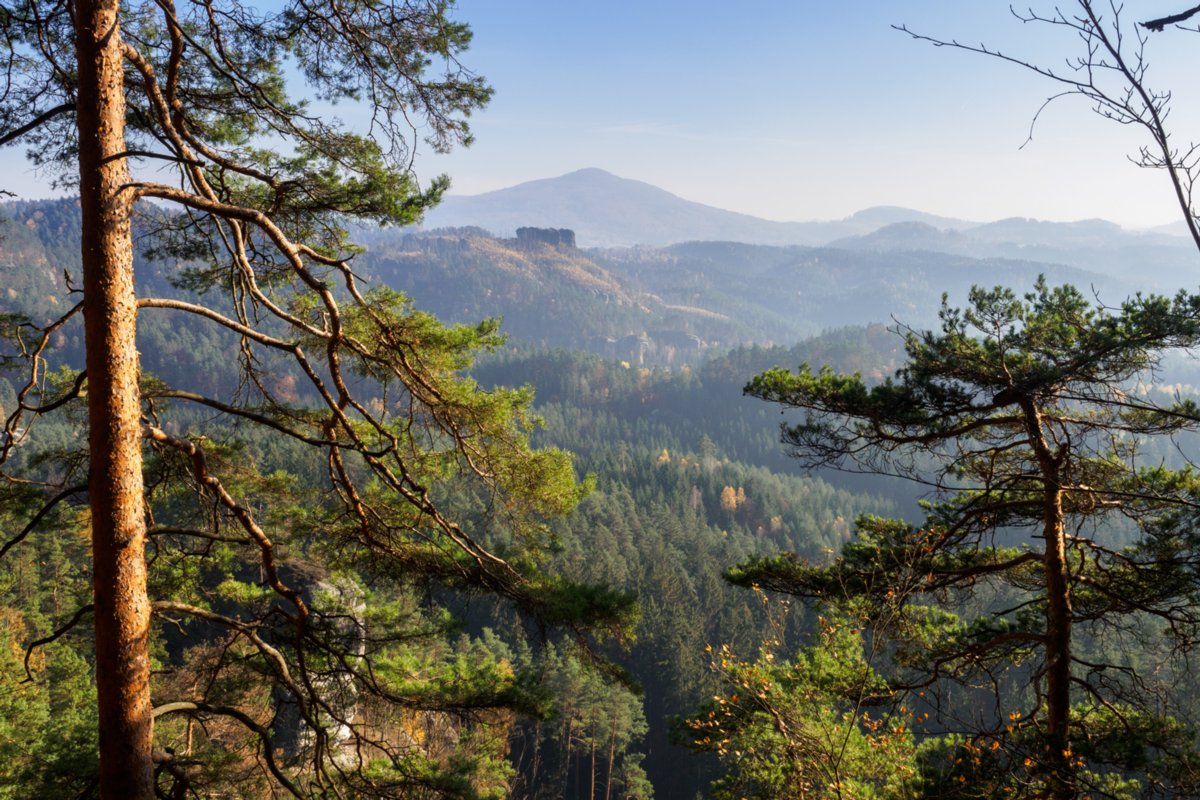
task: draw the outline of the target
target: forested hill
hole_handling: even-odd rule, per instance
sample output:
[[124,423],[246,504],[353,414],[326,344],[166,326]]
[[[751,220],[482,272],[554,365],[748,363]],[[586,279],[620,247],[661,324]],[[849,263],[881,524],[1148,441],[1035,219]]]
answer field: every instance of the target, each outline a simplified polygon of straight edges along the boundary
[[[546,351],[513,346],[490,356],[474,370],[481,384],[530,384],[538,391],[537,412],[546,420],[538,441],[573,449],[579,472],[594,475],[595,487],[574,515],[560,522],[550,567],[571,578],[636,591],[644,611],[628,650],[612,652],[645,691],[640,698],[607,683],[563,654],[551,655],[545,681],[553,696],[548,720],[514,723],[508,735],[515,765],[515,796],[587,798],[598,767],[585,748],[598,741],[604,750],[603,769],[631,797],[689,798],[706,788],[714,764],[671,743],[671,719],[688,714],[715,691],[707,647],[725,642],[750,651],[771,633],[754,596],[725,583],[723,570],[747,557],[791,549],[816,557],[845,540],[858,513],[899,514],[902,498],[882,486],[854,486],[801,475],[776,445],[779,416],[769,405],[741,397],[741,387],[752,374],[773,365],[825,360],[878,375],[895,363],[899,339],[880,325],[834,331],[794,347],[746,347],[669,368],[565,350]],[[528,288],[558,276],[563,293],[573,289],[615,312],[652,313],[654,308],[622,279],[594,269],[586,253],[551,250],[521,251],[516,244],[467,233],[463,249],[477,264],[463,264],[458,276],[487,275],[458,315],[497,313],[483,299],[504,294],[505,280]],[[6,282],[2,309],[46,317],[56,310],[43,302],[77,265],[72,204],[16,206],[0,251]],[[84,550],[40,535],[0,585],[0,607],[12,610],[29,636],[43,635],[62,621],[64,595],[85,596]],[[148,313],[138,333],[145,372],[220,398],[238,390],[225,343],[204,325],[167,327]],[[51,648],[52,657],[69,666],[71,679],[19,712],[35,716],[53,705],[70,731],[56,727],[27,747],[45,758],[45,780],[69,786],[72,766],[56,755],[66,741],[87,752],[89,640],[74,636]],[[520,666],[531,648],[548,647],[490,608],[463,608],[464,621],[477,638],[456,646],[498,654]],[[303,470],[286,444],[263,438],[241,452],[262,472],[313,481],[320,475]],[[166,278],[178,274],[178,265],[139,258],[136,267],[146,291],[179,292]],[[391,262],[374,261],[380,278],[386,263],[416,265],[415,251],[435,254],[445,246],[410,240]],[[70,430],[41,425],[37,440],[45,446],[70,441]],[[0,406],[12,407],[16,375],[0,377]],[[70,329],[55,344],[65,356],[79,352],[78,332]],[[187,432],[188,409],[176,408],[172,418]],[[796,613],[789,624],[797,631],[811,623],[806,614]],[[445,274],[430,266],[427,279],[432,290]],[[229,435],[206,425],[206,435],[219,439]],[[512,311],[513,323],[532,313]],[[488,252],[501,263],[480,263]],[[18,661],[0,667],[20,671]]]
[[[751,377],[775,366],[796,367],[802,363],[829,364],[843,370],[860,371],[870,380],[879,380],[894,371],[903,355],[903,339],[887,326],[879,324],[836,329],[789,347],[741,347],[695,365],[674,369],[642,367],[566,350],[546,352],[511,349],[484,360],[473,372],[484,385],[527,384],[534,388],[540,409],[587,408],[594,413],[588,425],[602,425],[604,417],[612,427],[597,436],[551,416],[545,438],[574,451],[585,462],[602,443],[624,442],[624,446],[664,447],[671,451],[700,451],[705,439],[732,460],[785,472],[798,471],[778,444],[780,414],[776,407],[742,395],[742,388]],[[832,475],[830,480],[853,481],[850,476]]]
[[579,349],[633,362],[678,366],[741,344],[790,344],[829,329],[896,320],[917,327],[933,325],[943,292],[962,298],[973,284],[983,280],[1024,290],[1042,273],[1053,283],[1067,282],[1089,287],[1114,302],[1131,292],[1121,279],[1069,266],[1003,258],[977,258],[929,251],[760,246],[725,242],[695,242],[667,247],[590,250],[494,238],[477,229],[456,229],[417,235],[372,231],[360,266],[364,273],[410,294],[418,305],[452,322],[470,322],[489,315],[502,315],[508,335],[525,344]]
[[[1023,290],[1041,273],[1053,283],[1068,282],[1093,289],[1103,300],[1115,302],[1131,293],[1127,284],[1112,276],[1056,264],[908,249],[880,250],[849,241],[846,248],[781,247],[719,242],[695,242],[667,247],[596,250],[494,237],[474,227],[413,234],[395,230],[360,230],[367,249],[355,262],[363,279],[407,292],[419,307],[451,322],[472,323],[499,315],[511,340],[526,346],[571,348],[644,365],[680,366],[743,344],[790,344],[830,329],[895,320],[918,328],[934,324],[942,293],[959,298],[976,282],[1000,283]],[[48,299],[78,264],[78,205],[72,200],[13,203],[1,206],[0,274],[10,295],[25,295],[23,302],[49,314]],[[134,264],[143,291],[168,292],[184,265],[173,259],[151,261],[139,256]],[[144,212],[141,225],[153,224],[153,207]]]
[[754,338],[750,324],[698,305],[671,304],[642,288],[638,283],[605,267],[591,252],[567,245],[496,238],[478,229],[447,229],[418,235],[387,231],[367,235],[368,251],[361,259],[365,276],[412,295],[418,306],[452,322],[472,322],[488,316],[502,316],[508,336],[523,343],[546,347],[569,347],[621,358],[650,358],[662,363],[696,358],[699,352]]
[[[804,475],[778,444],[780,415],[774,406],[741,395],[747,380],[770,367],[830,363],[836,370],[859,371],[872,383],[892,373],[903,360],[903,342],[889,316],[920,327],[934,319],[944,290],[958,297],[982,278],[1028,288],[1039,271],[1121,295],[1118,282],[1072,268],[929,253],[708,243],[603,251],[501,238],[467,228],[416,235],[374,231],[355,267],[364,278],[410,292],[418,307],[461,323],[503,315],[510,343],[480,360],[472,374],[483,385],[531,385],[545,426],[535,433],[538,443],[571,449],[579,473],[593,475],[595,487],[572,516],[555,524],[556,544],[548,566],[570,579],[629,590],[639,597],[643,615],[628,646],[610,652],[645,690],[640,697],[620,689],[492,607],[460,607],[465,634],[453,644],[462,653],[487,653],[523,669],[540,649],[549,717],[510,722],[502,735],[514,770],[510,785],[513,797],[580,800],[611,789],[629,798],[691,798],[707,789],[715,764],[672,743],[672,720],[691,713],[718,691],[709,649],[728,643],[736,653],[752,653],[773,634],[758,597],[723,581],[724,570],[748,558],[789,550],[817,560],[849,539],[858,514],[916,515],[913,486],[841,474]],[[0,310],[47,319],[62,311],[51,298],[78,280],[78,209],[71,201],[9,204],[0,242]],[[0,607],[26,639],[46,634],[63,621],[62,596],[87,597],[83,546],[39,535],[0,586]],[[208,325],[170,326],[150,311],[139,323],[139,347],[145,374],[220,399],[242,390],[228,355],[233,344]],[[89,641],[73,636],[49,650],[70,680],[19,710],[30,720],[54,712],[64,723],[26,746],[45,781],[67,781],[80,766],[62,759],[63,741],[87,753],[90,724],[87,686]],[[305,469],[285,442],[262,436],[238,453],[256,469],[277,479],[320,483],[320,470]],[[135,268],[142,293],[186,294],[179,281],[189,264],[137,255]],[[52,342],[62,360],[79,365],[79,329],[68,326]],[[41,425],[38,447],[70,442],[72,430]],[[810,629],[814,619],[799,608],[786,621],[790,635]],[[203,413],[183,406],[171,415],[182,434]],[[12,408],[16,377],[0,375],[0,407]],[[19,672],[20,661],[0,662],[0,682]],[[209,426],[204,434],[218,440],[243,435]]]
[[1052,284],[1065,282],[1093,287],[1105,297],[1122,298],[1130,292],[1121,281],[1104,275],[1062,265],[997,258],[980,259],[931,251],[777,247],[721,242],[693,242],[656,250],[614,250],[597,255],[606,268],[670,302],[697,304],[747,323],[757,333],[750,341],[790,344],[832,328],[895,320],[916,327],[933,326],[943,293],[962,298],[974,283],[1002,284],[1022,291],[1043,273]]

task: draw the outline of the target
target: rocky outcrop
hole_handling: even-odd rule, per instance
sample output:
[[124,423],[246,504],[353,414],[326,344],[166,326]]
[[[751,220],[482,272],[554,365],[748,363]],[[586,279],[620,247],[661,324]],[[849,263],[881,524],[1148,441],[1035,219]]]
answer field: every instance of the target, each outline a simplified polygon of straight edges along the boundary
[[572,249],[576,248],[576,241],[575,232],[570,229],[523,227],[516,229],[517,242],[522,245],[543,244]]

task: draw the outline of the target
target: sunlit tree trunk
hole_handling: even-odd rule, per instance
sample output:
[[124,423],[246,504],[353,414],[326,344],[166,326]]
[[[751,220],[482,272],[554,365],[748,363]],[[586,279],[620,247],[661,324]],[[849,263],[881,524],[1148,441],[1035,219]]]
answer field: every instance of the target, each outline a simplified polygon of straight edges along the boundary
[[1054,490],[1047,499],[1046,554],[1044,569],[1047,588],[1047,726],[1049,781],[1051,796],[1063,800],[1076,797],[1074,778],[1069,755],[1070,686],[1071,672],[1071,609],[1065,549],[1065,534],[1060,491]]
[[77,113],[78,117],[83,276],[90,461],[89,494],[92,519],[97,690],[98,694],[101,797],[105,800],[150,800],[154,797],[148,648],[149,608],[146,587],[138,361],[135,338],[136,307],[133,283],[129,177],[125,152],[123,73],[117,0],[77,0],[75,10],[78,81]]

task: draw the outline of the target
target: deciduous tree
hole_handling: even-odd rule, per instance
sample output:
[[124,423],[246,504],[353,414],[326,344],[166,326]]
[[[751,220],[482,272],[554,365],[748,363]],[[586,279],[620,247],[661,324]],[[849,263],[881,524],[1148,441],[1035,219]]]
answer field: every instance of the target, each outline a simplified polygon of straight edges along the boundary
[[853,620],[838,617],[819,620],[818,641],[794,654],[785,651],[782,636],[765,641],[753,661],[740,658],[727,643],[711,649],[713,671],[721,678],[721,693],[678,726],[682,740],[693,750],[716,753],[725,770],[713,785],[713,797],[776,800],[787,798],[908,798],[908,789],[917,781],[910,716],[887,706],[892,691],[871,663],[882,654],[865,647]]
[[1148,71],[1148,34],[1172,28],[1196,33],[1197,28],[1188,26],[1200,12],[1199,6],[1136,23],[1130,19],[1123,4],[1107,0],[1080,0],[1041,11],[1033,6],[1012,7],[1010,11],[1020,22],[1051,27],[1068,34],[1066,59],[1057,64],[1045,64],[1013,51],[985,43],[973,44],[932,36],[900,26],[901,30],[920,40],[991,57],[1027,69],[1051,81],[1060,91],[1048,98],[1033,118],[1034,125],[1047,105],[1063,97],[1082,97],[1101,118],[1139,129],[1148,140],[1131,159],[1137,166],[1164,171],[1191,238],[1200,248],[1200,214],[1195,201],[1195,188],[1200,175],[1200,147],[1194,138],[1182,142],[1169,122],[1172,94],[1171,88],[1153,84]]

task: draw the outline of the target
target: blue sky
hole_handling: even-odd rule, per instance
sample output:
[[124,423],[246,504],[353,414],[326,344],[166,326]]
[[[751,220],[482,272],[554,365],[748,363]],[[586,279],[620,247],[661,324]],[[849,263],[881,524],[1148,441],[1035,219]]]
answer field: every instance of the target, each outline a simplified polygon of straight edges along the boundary
[[[1097,119],[1079,98],[1057,102],[1043,115],[1031,143],[1022,149],[1033,113],[1054,90],[1050,84],[999,62],[914,41],[890,26],[903,23],[921,32],[979,42],[1059,65],[1076,47],[1065,32],[1023,24],[1010,15],[1007,2],[988,0],[885,2],[870,0],[730,3],[657,1],[461,0],[458,14],[475,28],[475,43],[465,59],[496,87],[496,99],[474,122],[478,142],[469,150],[419,161],[419,170],[450,173],[456,193],[470,194],[592,166],[658,185],[689,199],[774,219],[839,218],[871,205],[892,204],[980,220],[1020,215],[1062,220],[1102,216],[1131,226],[1172,222],[1178,217],[1163,175],[1139,171],[1125,159],[1142,141],[1130,131]],[[1200,51],[1197,35],[1174,32],[1150,40],[1151,75],[1177,91],[1175,117],[1181,137],[1191,130],[1200,138],[1200,117],[1187,106]],[[1180,10],[1181,0],[1129,2],[1128,16],[1141,19]]]
[[[901,205],[980,221],[1020,215],[1059,220],[1104,217],[1133,227],[1178,220],[1164,175],[1137,170],[1125,157],[1144,142],[1135,132],[1099,120],[1077,99],[1061,100],[1044,113],[1031,143],[1022,150],[1032,116],[1054,87],[1001,62],[914,41],[890,26],[902,23],[922,32],[992,45],[1046,63],[1060,64],[1078,48],[1067,33],[1023,24],[1011,16],[1005,0],[789,0],[766,0],[738,5],[697,0],[459,0],[457,16],[473,25],[476,41],[463,60],[495,86],[495,100],[474,118],[475,146],[446,156],[422,154],[416,164],[420,176],[449,173],[456,193],[472,194],[591,166],[652,183],[689,199],[773,219],[835,219],[873,205]],[[1200,37],[1173,31],[1150,39],[1153,82],[1176,90],[1174,120],[1181,142],[1190,132],[1200,139],[1199,87],[1193,77],[1200,62]],[[0,156],[6,186],[32,197],[46,190],[11,148]],[[1181,10],[1185,0],[1130,0],[1126,13],[1133,20]]]

